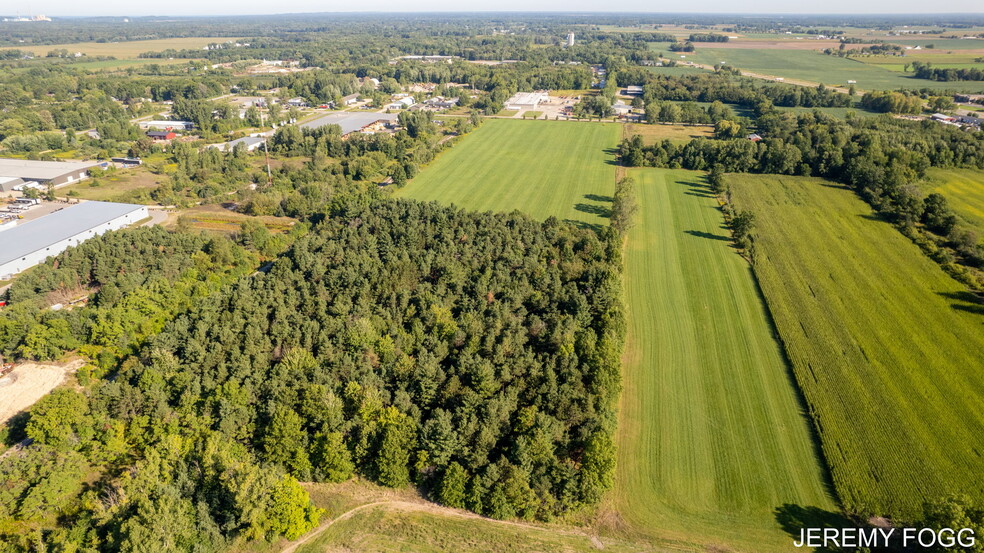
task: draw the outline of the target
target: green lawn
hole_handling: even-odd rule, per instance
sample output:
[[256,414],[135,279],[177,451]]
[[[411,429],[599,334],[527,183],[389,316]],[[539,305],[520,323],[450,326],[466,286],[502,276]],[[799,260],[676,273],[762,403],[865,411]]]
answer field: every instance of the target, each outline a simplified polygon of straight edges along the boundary
[[398,196],[427,201],[434,200],[470,209],[500,211],[521,210],[541,220],[553,215],[591,225],[607,225],[607,211],[614,188],[614,159],[612,151],[621,139],[622,125],[584,122],[501,120],[486,120],[482,126],[441,156],[398,192]]
[[619,513],[636,528],[649,529],[655,536],[705,544],[726,543],[743,551],[789,551],[791,538],[778,529],[776,508],[787,514],[811,507],[829,511],[835,507],[824,486],[820,462],[779,345],[774,338],[747,262],[733,250],[718,206],[699,172],[681,170],[635,169],[629,173],[636,180],[641,210],[638,225],[629,234],[626,256],[626,276],[629,335],[623,370],[624,390],[620,414],[618,470],[614,497]]
[[938,192],[946,197],[950,205],[957,214],[976,227],[984,235],[984,171],[968,169],[951,169],[931,168],[927,173],[927,181],[923,187],[926,192]]
[[984,377],[984,307],[969,301],[963,287],[948,276],[897,230],[873,216],[870,208],[847,189],[820,179],[764,175],[733,175],[729,177],[737,207],[755,212],[756,273],[799,382],[812,410],[840,500],[847,511],[912,517],[919,514],[923,501],[958,492],[984,498]]
[[858,88],[863,90],[911,88],[951,89],[961,91],[973,91],[984,90],[984,82],[939,82],[916,78],[871,64],[824,54],[809,50],[775,49],[719,49],[698,47],[696,52],[686,53],[686,60],[712,65],[724,61],[730,66],[760,74],[817,82],[835,86],[845,86],[850,79],[856,81]]

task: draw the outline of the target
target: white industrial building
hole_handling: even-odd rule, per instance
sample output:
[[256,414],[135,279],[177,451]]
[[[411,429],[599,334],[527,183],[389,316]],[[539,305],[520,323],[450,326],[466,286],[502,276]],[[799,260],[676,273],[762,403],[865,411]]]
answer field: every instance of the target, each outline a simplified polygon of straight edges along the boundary
[[510,110],[533,110],[537,108],[540,103],[548,100],[548,91],[538,91],[534,92],[518,92],[505,102],[505,109]]
[[37,219],[19,225],[0,233],[0,279],[6,279],[43,262],[49,257],[54,256],[93,237],[98,236],[106,232],[123,228],[148,217],[147,207],[140,205],[90,201],[70,206]]

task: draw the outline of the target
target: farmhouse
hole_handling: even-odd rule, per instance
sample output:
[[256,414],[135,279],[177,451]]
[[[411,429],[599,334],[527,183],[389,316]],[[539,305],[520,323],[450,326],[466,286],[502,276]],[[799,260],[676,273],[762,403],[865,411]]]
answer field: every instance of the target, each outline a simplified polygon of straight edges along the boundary
[[547,91],[538,91],[534,92],[518,92],[505,102],[505,109],[513,110],[536,109],[539,103],[547,101],[548,96]]
[[0,177],[14,177],[29,181],[34,181],[45,186],[50,185],[57,187],[87,178],[89,169],[101,165],[95,162],[67,162],[27,160],[0,158]]
[[88,239],[112,230],[120,229],[148,217],[147,206],[91,201],[70,206],[35,220],[17,226],[3,233],[4,246],[0,251],[0,278],[8,278],[42,262],[48,257],[57,255],[70,247],[78,245]]

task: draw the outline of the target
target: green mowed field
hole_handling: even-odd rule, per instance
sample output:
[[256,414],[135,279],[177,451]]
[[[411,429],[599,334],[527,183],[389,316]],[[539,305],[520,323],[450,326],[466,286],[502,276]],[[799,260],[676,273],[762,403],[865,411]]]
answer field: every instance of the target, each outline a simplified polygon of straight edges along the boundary
[[922,187],[926,193],[936,192],[945,196],[953,210],[961,217],[976,227],[984,235],[984,171],[968,169],[948,169],[932,168],[927,171],[927,179]]
[[521,210],[536,218],[543,219],[551,216],[597,226],[606,224],[611,195],[614,190],[614,159],[612,151],[621,139],[622,125],[611,123],[499,120],[486,120],[482,126],[439,157],[396,194],[401,197],[452,204],[468,209],[498,211]]
[[790,551],[792,538],[780,530],[777,517],[811,508],[833,510],[808,424],[748,265],[733,248],[716,200],[703,182],[703,173],[683,170],[632,169],[641,208],[638,225],[629,232],[626,256],[626,284],[629,330],[623,373],[624,389],[620,415],[619,452],[615,499],[619,513],[636,528],[647,528],[660,537],[707,544],[724,543],[741,551]]
[[896,516],[904,520],[919,515],[924,500],[963,492],[978,499],[984,497],[984,370],[984,307],[969,301],[964,289],[895,229],[873,216],[870,208],[845,188],[821,179],[764,175],[729,175],[737,208],[755,212],[755,271],[798,380],[820,431],[823,448],[841,504],[850,512]]
[[984,90],[984,82],[939,82],[916,78],[874,65],[808,50],[762,49],[719,49],[698,47],[696,52],[686,54],[687,60],[712,65],[724,61],[729,65],[743,70],[766,75],[817,82],[837,86],[846,85],[849,80],[855,80],[858,88],[864,90],[910,88],[950,89],[961,91],[973,91]]
[[[651,542],[689,547],[722,544],[740,551],[788,551],[792,538],[782,531],[776,518],[802,518],[803,508],[835,509],[824,484],[822,470],[788,371],[770,328],[747,263],[730,247],[716,203],[700,185],[701,172],[652,170],[632,170],[638,182],[643,216],[628,240],[627,271],[630,338],[624,369],[624,394],[621,407],[617,488],[609,503],[630,526],[631,534]],[[418,174],[397,196],[459,205],[468,209],[509,211],[517,208],[539,218],[555,216],[594,225],[605,224],[616,170],[604,150],[617,144],[621,127],[609,124],[491,120]]]

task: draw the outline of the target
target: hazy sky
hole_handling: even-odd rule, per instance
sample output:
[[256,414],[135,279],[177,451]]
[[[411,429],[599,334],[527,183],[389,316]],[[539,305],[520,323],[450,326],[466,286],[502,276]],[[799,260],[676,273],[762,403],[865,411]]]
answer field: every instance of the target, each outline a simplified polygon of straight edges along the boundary
[[942,0],[931,2],[923,0],[829,0],[804,2],[785,0],[754,0],[750,2],[736,2],[732,0],[697,0],[689,2],[661,2],[650,0],[624,0],[617,2],[589,0],[413,0],[176,0],[4,0],[0,4],[0,12],[12,15],[44,14],[53,16],[64,15],[203,15],[325,12],[489,11],[621,11],[666,13],[670,12],[759,13],[983,13],[984,7],[982,0]]

